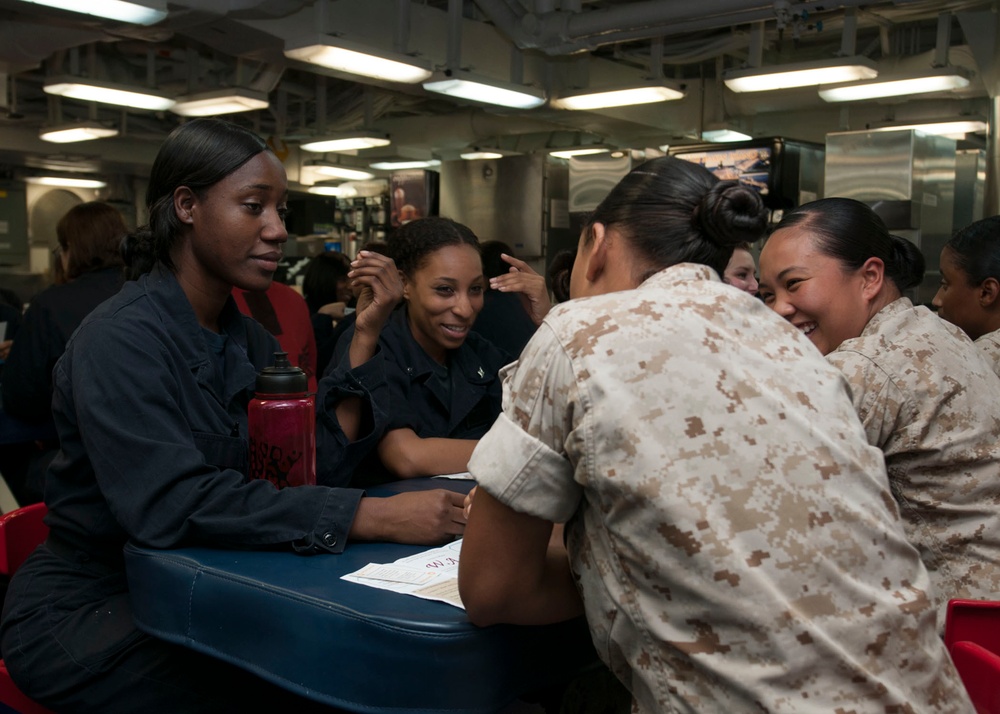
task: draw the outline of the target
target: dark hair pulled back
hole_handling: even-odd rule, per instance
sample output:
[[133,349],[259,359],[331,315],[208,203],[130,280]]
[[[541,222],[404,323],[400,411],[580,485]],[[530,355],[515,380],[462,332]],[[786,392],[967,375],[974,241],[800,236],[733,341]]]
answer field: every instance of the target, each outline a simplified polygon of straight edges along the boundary
[[904,238],[890,234],[883,220],[867,205],[854,199],[836,197],[816,200],[787,212],[774,231],[797,226],[807,228],[816,238],[817,245],[822,253],[838,260],[848,270],[856,270],[872,257],[880,258],[885,266],[885,274],[901,292],[918,285],[922,282],[925,270],[925,260],[917,246]]
[[593,212],[587,227],[588,232],[595,223],[615,228],[641,256],[644,274],[636,277],[642,279],[669,266],[684,262],[704,264],[722,275],[735,247],[740,244],[758,240],[766,230],[767,214],[760,196],[751,188],[733,181],[721,181],[703,166],[673,157],[661,157],[644,163],[625,176]]
[[128,277],[134,279],[150,270],[157,261],[173,269],[170,253],[177,235],[181,233],[183,226],[174,209],[173,198],[177,188],[185,186],[201,198],[206,190],[228,176],[258,154],[268,149],[264,140],[252,132],[229,122],[213,118],[201,118],[187,122],[171,132],[161,147],[153,163],[146,195],[148,224],[127,237],[121,247]]
[[972,223],[956,232],[946,245],[951,251],[956,264],[965,274],[970,286],[979,286],[988,278],[1000,279],[1000,216],[992,216]]
[[438,217],[426,217],[409,222],[394,230],[388,240],[390,254],[399,270],[410,277],[422,266],[431,254],[444,247],[455,245],[470,245],[481,253],[480,243],[473,231],[466,226],[448,218]]

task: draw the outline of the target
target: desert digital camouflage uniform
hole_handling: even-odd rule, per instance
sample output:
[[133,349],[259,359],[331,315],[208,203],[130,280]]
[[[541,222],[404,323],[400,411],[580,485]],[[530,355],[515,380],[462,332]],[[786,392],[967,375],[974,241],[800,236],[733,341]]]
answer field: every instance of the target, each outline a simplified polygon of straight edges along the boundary
[[975,346],[979,347],[995,373],[1000,377],[1000,329],[980,336],[975,342]]
[[871,444],[883,450],[892,491],[899,504],[907,536],[917,548],[930,574],[941,625],[948,598],[995,599],[1000,591],[1000,383],[988,370],[980,354],[960,329],[903,297],[880,309],[858,338],[847,340],[826,357],[846,375],[856,408]]
[[841,376],[802,335],[755,298],[723,284],[708,267],[681,263],[652,276],[637,289],[574,301],[553,309],[516,363],[504,368],[504,411],[473,454],[469,469],[484,490],[516,510],[567,525],[568,548],[597,651],[634,695],[634,712],[972,712],[971,705],[937,634],[927,572],[903,533],[879,451],[868,445]]

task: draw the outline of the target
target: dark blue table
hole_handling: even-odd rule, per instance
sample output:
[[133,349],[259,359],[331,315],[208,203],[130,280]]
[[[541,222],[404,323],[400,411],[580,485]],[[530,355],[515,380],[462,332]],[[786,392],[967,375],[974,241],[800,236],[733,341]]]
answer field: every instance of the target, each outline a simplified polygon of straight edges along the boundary
[[[469,623],[464,611],[449,605],[343,581],[339,577],[372,562],[386,563],[422,551],[424,547],[382,543],[353,543],[340,555],[301,556],[287,552],[247,552],[194,548],[162,551],[126,546],[126,557],[132,601],[138,626],[146,632],[230,662],[311,699],[359,712],[494,712],[527,693],[565,682],[596,659],[583,619],[542,627],[495,626],[481,629]],[[421,479],[402,486],[369,490],[370,495],[386,495],[401,488],[463,487],[462,483]]]

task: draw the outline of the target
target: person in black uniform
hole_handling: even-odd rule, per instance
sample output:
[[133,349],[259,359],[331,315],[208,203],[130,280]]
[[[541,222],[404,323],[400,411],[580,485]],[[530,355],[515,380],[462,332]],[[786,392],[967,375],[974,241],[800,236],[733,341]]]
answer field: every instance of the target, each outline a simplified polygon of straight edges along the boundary
[[341,552],[348,539],[378,539],[427,544],[442,543],[464,529],[460,495],[441,490],[367,499],[358,489],[330,488],[347,482],[353,451],[380,436],[385,418],[377,394],[385,389],[376,336],[403,292],[396,268],[387,257],[363,254],[353,267],[350,279],[364,286],[345,369],[322,380],[318,397],[324,412],[318,419],[319,485],[276,490],[269,481],[248,479],[247,409],[258,370],[271,364],[279,343],[259,324],[238,312],[231,289],[266,290],[281,258],[287,195],[286,171],[262,139],[249,131],[217,119],[195,119],[175,130],[160,149],[152,167],[147,195],[150,225],[126,241],[126,263],[135,279],[84,319],[55,368],[53,406],[61,447],[46,476],[49,536],[13,576],[0,625],[2,656],[15,682],[27,695],[53,710],[69,712],[187,712],[310,711],[317,707],[239,668],[143,634],[133,623],[122,550],[128,539],[146,547],[286,548],[303,554]]
[[[59,249],[57,260],[62,269],[63,281],[44,290],[32,299],[5,365],[0,389],[2,393],[4,412],[9,416],[33,426],[38,432],[40,439],[5,448],[4,475],[19,505],[42,501],[44,472],[58,448],[52,416],[52,369],[63,352],[72,333],[89,313],[101,303],[118,292],[123,282],[120,245],[128,230],[121,213],[108,203],[94,201],[76,205],[60,218],[56,228]],[[15,450],[22,458],[12,458]]]
[[[468,227],[446,218],[428,217],[402,225],[389,239],[389,250],[403,278],[403,302],[384,327],[379,342],[385,354],[391,416],[377,450],[356,472],[355,485],[366,485],[402,478],[464,472],[477,439],[487,431],[499,413],[502,399],[498,369],[512,360],[511,356],[470,330],[483,306],[485,283],[478,239]],[[351,331],[342,336],[332,364],[338,363]]]

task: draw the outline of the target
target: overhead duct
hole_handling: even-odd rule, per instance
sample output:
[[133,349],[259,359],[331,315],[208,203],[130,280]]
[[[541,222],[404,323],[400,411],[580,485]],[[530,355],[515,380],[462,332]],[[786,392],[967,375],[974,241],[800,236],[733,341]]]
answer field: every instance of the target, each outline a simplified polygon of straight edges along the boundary
[[[691,32],[717,29],[757,21],[773,19],[775,15],[775,4],[743,0],[704,0],[698,3],[669,3],[656,0],[618,5],[588,12],[569,12],[562,10],[538,14],[525,11],[518,3],[505,0],[475,0],[475,4],[520,49],[537,49],[551,55],[561,55],[594,49],[599,46],[625,41],[674,36]],[[816,10],[815,3],[790,4],[786,9],[790,15]],[[843,0],[837,3],[838,9],[871,4],[869,0]]]

